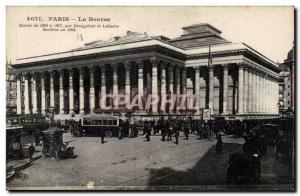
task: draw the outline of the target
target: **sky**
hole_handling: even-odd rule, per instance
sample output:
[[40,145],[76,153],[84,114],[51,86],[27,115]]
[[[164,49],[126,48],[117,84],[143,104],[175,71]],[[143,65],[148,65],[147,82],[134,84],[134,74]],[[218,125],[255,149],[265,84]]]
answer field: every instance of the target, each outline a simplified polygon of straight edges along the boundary
[[[34,56],[65,51],[82,46],[84,43],[100,39],[105,40],[117,36],[125,35],[127,30],[145,32],[149,35],[162,35],[171,38],[179,37],[182,33],[182,27],[197,23],[208,23],[222,31],[221,36],[234,43],[243,42],[260,52],[275,62],[283,62],[287,55],[288,51],[292,48],[294,39],[294,11],[293,7],[200,7],[195,6],[191,7],[7,7],[6,19],[7,61],[13,63],[19,58]],[[41,28],[29,28],[19,27],[19,24],[49,24],[48,17],[59,17],[57,16],[73,18],[81,17],[110,18],[110,22],[104,24],[118,25],[120,28],[79,29],[75,32],[62,32],[42,31]],[[66,22],[55,22],[62,24],[97,24],[97,22],[87,22],[70,21]],[[37,17],[35,16],[44,18],[43,22],[26,21],[27,17]]]

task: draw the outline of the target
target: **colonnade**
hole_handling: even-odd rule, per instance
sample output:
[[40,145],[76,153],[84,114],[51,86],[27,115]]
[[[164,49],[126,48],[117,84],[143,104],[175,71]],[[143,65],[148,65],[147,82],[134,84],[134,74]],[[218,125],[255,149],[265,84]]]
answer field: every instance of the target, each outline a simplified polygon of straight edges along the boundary
[[[136,94],[142,99],[145,95],[145,91],[153,96],[167,96],[186,94],[187,71],[187,67],[175,65],[154,59],[151,59],[146,62],[142,61],[115,63],[108,66],[101,65],[95,66],[88,66],[72,69],[65,69],[38,72],[40,71],[19,75],[17,82],[17,113],[20,114],[24,112],[25,114],[34,113],[45,113],[50,107],[54,108],[56,104],[59,106],[56,114],[69,114],[73,112],[81,114],[93,113],[98,108],[105,108],[108,104],[106,100],[100,102],[100,97],[105,97],[108,92],[108,88],[112,88],[112,93],[114,97],[120,94],[119,83],[118,67],[122,66],[126,72],[123,73],[125,76],[124,86],[125,94],[132,98],[133,92],[132,68],[136,66],[137,83]],[[235,74],[237,74],[237,97],[235,109],[232,113],[241,115],[248,114],[274,114],[278,113],[278,85],[276,77],[265,72],[244,64],[224,64],[220,66],[222,69],[222,84],[221,82],[222,93],[219,97],[222,103],[222,111],[218,111],[223,115],[228,115],[229,77],[229,67],[234,66]],[[204,94],[207,99],[207,108],[211,109],[211,113],[217,112],[214,109],[214,90],[215,66],[204,68],[200,66],[192,67],[194,76],[194,94],[200,97],[200,78],[203,74],[202,71],[206,71],[208,93]],[[145,65],[150,66],[151,84],[145,85]],[[165,110],[161,105],[155,103],[152,107],[152,112],[156,113],[161,110]],[[75,111],[75,93],[77,98],[79,107],[79,111]],[[22,89],[22,77],[24,84],[24,100],[21,95]],[[107,77],[111,77],[113,86],[109,86]],[[55,86],[59,95],[56,99],[55,97]],[[196,113],[199,113],[202,108],[196,107]],[[46,99],[48,93],[50,98],[49,105]],[[123,107],[130,109],[130,103]],[[24,111],[22,111],[22,101],[24,101]],[[111,70],[112,75],[106,73]],[[75,85],[75,77],[77,76],[77,82]],[[149,90],[147,86],[152,86]],[[78,85],[78,89],[74,88]],[[85,92],[88,92],[86,96]]]

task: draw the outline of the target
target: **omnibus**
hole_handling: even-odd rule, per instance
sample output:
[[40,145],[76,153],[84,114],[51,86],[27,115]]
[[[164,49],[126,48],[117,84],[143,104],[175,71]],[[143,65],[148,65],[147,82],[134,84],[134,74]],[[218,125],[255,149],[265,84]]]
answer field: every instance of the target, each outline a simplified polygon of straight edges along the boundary
[[118,136],[120,128],[122,128],[122,132],[123,136],[128,136],[128,129],[123,129],[124,122],[129,119],[127,118],[121,117],[108,115],[104,116],[105,115],[95,115],[93,116],[89,116],[83,117],[80,119],[78,124],[73,125],[71,129],[71,133],[73,136],[92,135],[100,136],[103,134],[107,137],[111,137]]
[[46,119],[43,115],[37,114],[25,114],[23,115],[18,115],[11,117],[7,117],[6,120],[7,127],[22,126],[24,131],[30,133],[28,134],[33,134],[36,130],[41,131],[45,130],[48,126],[46,120]]

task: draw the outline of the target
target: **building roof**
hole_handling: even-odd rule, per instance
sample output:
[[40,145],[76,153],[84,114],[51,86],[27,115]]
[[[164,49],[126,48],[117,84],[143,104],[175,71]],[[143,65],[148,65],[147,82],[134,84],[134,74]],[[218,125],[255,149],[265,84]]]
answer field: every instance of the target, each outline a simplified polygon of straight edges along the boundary
[[145,33],[141,33],[137,32],[127,31],[126,35],[122,36],[116,36],[108,40],[98,40],[84,44],[84,46],[77,48],[71,51],[75,51],[85,49],[95,48],[109,46],[123,44],[129,43],[146,40],[150,40],[154,38],[152,38]]
[[221,31],[209,24],[205,23],[200,23],[188,26],[182,28],[184,32],[182,36],[172,39],[168,41],[179,47],[186,48],[193,48],[211,45],[223,44],[227,43],[231,43],[232,42],[226,40],[220,36],[221,32]]
[[186,32],[181,36],[174,39],[170,39],[161,35],[157,36],[150,36],[145,33],[127,31],[124,36],[117,36],[108,40],[98,40],[84,44],[83,46],[75,49],[63,52],[17,59],[17,62],[12,66],[15,68],[29,67],[34,65],[38,66],[42,64],[54,64],[69,61],[75,61],[85,59],[89,59],[97,57],[99,59],[113,55],[120,54],[118,55],[128,54],[129,51],[140,52],[146,48],[153,50],[158,48],[165,51],[170,55],[171,54],[180,60],[183,60],[192,57],[189,59],[202,58],[207,58],[209,45],[210,46],[212,55],[238,55],[234,52],[244,52],[249,58],[249,54],[253,60],[266,65],[270,68],[277,70],[279,66],[274,62],[254,49],[243,43],[233,43],[226,40],[220,36],[221,31],[220,31],[208,24],[204,24],[200,23],[182,28]]

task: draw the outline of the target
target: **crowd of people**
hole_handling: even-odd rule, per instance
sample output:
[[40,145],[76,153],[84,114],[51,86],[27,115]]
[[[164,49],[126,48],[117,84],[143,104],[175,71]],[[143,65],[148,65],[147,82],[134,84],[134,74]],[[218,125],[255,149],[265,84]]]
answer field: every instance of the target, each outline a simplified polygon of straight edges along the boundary
[[232,134],[236,138],[241,137],[247,130],[247,125],[241,121],[232,121],[234,122],[226,121],[221,122],[213,121],[194,120],[186,119],[174,119],[172,120],[157,120],[159,121],[151,120],[146,120],[131,124],[129,127],[135,132],[135,135],[137,135],[137,132],[142,130],[144,135],[146,139],[145,141],[151,141],[151,135],[161,135],[161,141],[165,142],[166,141],[172,141],[174,138],[176,144],[179,144],[179,135],[183,134],[184,137],[187,141],[189,138],[189,134],[193,134],[198,135],[200,139],[208,138],[215,135],[217,139],[221,134]]
[[[189,134],[197,135],[201,139],[210,138],[211,136],[215,136],[220,144],[222,141],[221,135],[227,134],[231,134],[236,138],[238,138],[245,134],[252,126],[250,128],[249,124],[242,121],[224,121],[210,120],[206,121],[202,120],[193,120],[189,118],[180,119],[176,119],[166,120],[161,119],[159,120],[147,120],[131,122],[130,123],[129,119],[125,120],[120,120],[118,131],[118,138],[121,139],[125,136],[132,137],[137,137],[141,132],[147,142],[151,141],[151,136],[156,135],[161,136],[161,142],[169,141],[173,141],[177,144],[179,144],[179,136],[183,135],[186,140],[189,140]],[[76,128],[80,128],[80,123],[73,120],[71,120],[66,123],[62,124],[61,122],[55,122],[54,126],[63,131],[68,132],[68,130]],[[105,134],[101,131],[101,142],[104,143]]]

